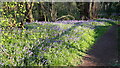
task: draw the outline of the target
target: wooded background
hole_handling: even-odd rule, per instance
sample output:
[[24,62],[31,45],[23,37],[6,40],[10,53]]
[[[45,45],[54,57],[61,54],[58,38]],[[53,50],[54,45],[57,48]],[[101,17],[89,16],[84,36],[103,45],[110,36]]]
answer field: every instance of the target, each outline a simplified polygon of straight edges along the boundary
[[8,20],[10,24],[11,23],[18,23],[22,22],[22,23],[26,22],[41,21],[50,21],[67,20],[84,20],[100,18],[106,18],[119,19],[120,17],[120,2],[2,2],[0,3],[1,7],[0,9],[1,15],[1,17]]

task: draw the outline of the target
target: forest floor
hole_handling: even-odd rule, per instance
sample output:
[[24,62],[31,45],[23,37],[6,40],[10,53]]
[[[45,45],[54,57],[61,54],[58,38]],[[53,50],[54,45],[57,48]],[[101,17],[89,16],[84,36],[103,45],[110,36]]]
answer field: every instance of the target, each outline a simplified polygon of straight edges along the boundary
[[117,26],[115,25],[116,26],[111,26],[109,30],[96,41],[95,46],[91,47],[93,48],[87,52],[87,54],[83,59],[83,64],[79,65],[80,66],[111,66],[117,63],[118,61],[118,56],[117,41],[118,38],[117,35],[118,37],[117,32]]

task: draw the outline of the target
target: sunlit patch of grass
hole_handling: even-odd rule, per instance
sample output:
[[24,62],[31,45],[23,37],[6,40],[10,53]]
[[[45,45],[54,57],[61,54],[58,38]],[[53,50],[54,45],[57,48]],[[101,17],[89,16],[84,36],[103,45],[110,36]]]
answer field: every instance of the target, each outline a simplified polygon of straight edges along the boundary
[[[77,65],[81,63],[80,61],[76,61],[78,60],[85,56],[87,50],[89,50],[96,40],[95,38],[97,38],[107,30],[106,28],[97,28],[94,26],[109,26],[103,22],[102,24],[98,22],[92,23],[88,23],[84,22],[82,23],[77,22],[77,25],[76,23],[72,21],[72,22],[67,24],[61,23],[55,24],[58,22],[54,23],[38,23],[26,24],[24,29],[17,29],[19,28],[11,29],[5,29],[3,28],[1,32],[1,42],[0,49],[1,47],[0,54],[0,64],[4,65],[23,66],[41,66],[45,65],[50,66],[66,66]],[[100,35],[97,35],[98,34]]]

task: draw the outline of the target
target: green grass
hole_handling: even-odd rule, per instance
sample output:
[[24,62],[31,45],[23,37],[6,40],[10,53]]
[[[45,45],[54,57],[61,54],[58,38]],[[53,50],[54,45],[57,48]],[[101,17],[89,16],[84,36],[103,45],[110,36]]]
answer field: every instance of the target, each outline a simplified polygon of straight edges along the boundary
[[[1,42],[0,49],[1,47],[0,54],[0,64],[4,65],[21,66],[45,66],[43,65],[52,66],[68,66],[81,64],[81,61],[82,57],[86,55],[87,50],[89,50],[93,45],[98,37],[102,35],[108,28],[109,27],[103,27],[101,26],[106,26],[108,25],[97,23],[96,21],[96,24],[93,23],[85,25],[85,22],[83,25],[71,24],[57,24],[51,23],[47,24],[36,24],[38,23],[29,24],[25,25],[25,29],[11,28],[13,29],[5,29],[3,28],[1,32]],[[99,26],[100,27],[95,27],[95,26]],[[94,28],[91,28],[92,26]],[[91,27],[89,27],[90,25]]]

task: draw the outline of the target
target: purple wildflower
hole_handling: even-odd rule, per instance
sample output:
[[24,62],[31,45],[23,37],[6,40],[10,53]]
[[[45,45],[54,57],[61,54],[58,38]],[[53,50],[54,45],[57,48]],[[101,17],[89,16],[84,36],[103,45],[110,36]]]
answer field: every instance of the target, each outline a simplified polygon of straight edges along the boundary
[[45,51],[46,51],[46,48],[42,49]]
[[4,65],[5,64],[0,62],[0,65]]

